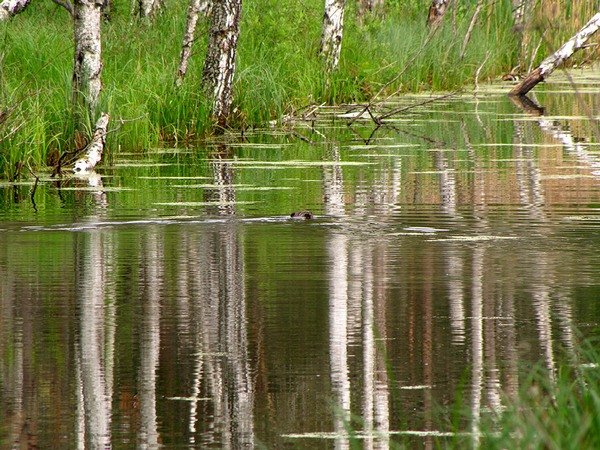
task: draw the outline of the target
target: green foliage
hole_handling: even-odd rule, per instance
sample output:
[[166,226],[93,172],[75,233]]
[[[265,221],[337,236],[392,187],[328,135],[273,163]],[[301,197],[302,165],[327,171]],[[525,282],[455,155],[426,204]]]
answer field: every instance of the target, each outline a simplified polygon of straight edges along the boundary
[[575,350],[576,360],[559,368],[555,376],[540,368],[533,370],[523,384],[524,388],[516,400],[511,401],[507,410],[502,413],[499,419],[490,418],[483,425],[482,447],[493,449],[517,448],[540,449],[567,449],[600,448],[600,354],[597,340],[585,342],[580,349]]
[[[475,5],[461,3],[457,12],[449,11],[443,25],[431,37],[425,23],[426,9],[421,2],[387,1],[385,12],[359,21],[352,2],[348,7],[340,68],[326,80],[319,51],[323,4],[321,0],[297,2],[269,0],[245,0],[239,41],[238,66],[234,90],[234,127],[262,125],[310,102],[354,102],[369,99],[383,87],[386,93],[449,90],[472,84],[477,72],[481,83],[509,71],[518,58],[520,45],[512,30],[511,3],[507,1],[487,3],[474,30],[463,59],[459,58],[463,40]],[[101,105],[112,117],[108,146],[109,152],[121,149],[137,151],[163,143],[178,144],[201,138],[211,132],[210,103],[201,90],[201,76],[207,29],[206,19],[201,19],[187,77],[181,87],[175,87],[174,83],[186,13],[186,2],[170,2],[154,23],[132,19],[129,2],[117,0],[113,6],[111,19],[103,24],[103,89]],[[0,172],[5,177],[15,176],[17,163],[27,161],[38,168],[45,163],[48,154],[70,150],[76,145],[74,120],[71,108],[71,78],[73,51],[71,19],[65,10],[50,2],[34,3],[24,12],[9,21],[0,32],[2,47],[0,51],[0,110],[7,113],[0,123]],[[568,31],[552,33],[552,42],[565,38],[572,28],[564,27]],[[535,29],[532,25],[531,43],[535,43]]]

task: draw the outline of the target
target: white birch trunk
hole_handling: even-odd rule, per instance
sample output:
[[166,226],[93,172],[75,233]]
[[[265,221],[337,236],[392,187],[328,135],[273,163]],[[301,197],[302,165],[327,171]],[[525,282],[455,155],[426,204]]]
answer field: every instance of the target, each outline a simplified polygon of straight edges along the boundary
[[384,0],[358,0],[358,14],[361,19],[366,15],[370,13],[374,13],[383,8]]
[[141,18],[152,19],[159,13],[162,7],[162,3],[161,0],[138,0],[138,5],[137,5],[139,17]]
[[219,126],[224,127],[227,123],[230,113],[232,101],[232,90],[236,59],[237,43],[239,35],[239,26],[242,4],[242,0],[224,0],[214,3],[211,13],[211,23],[209,40],[203,73],[203,85],[213,100],[213,115],[216,119]]
[[74,167],[74,172],[86,172],[92,170],[101,159],[105,143],[108,123],[109,121],[109,114],[103,113],[96,123],[95,129],[92,138],[85,151],[85,155],[76,161]]
[[212,0],[190,0],[187,13],[186,27],[183,39],[182,48],[180,55],[180,61],[178,70],[176,83],[179,87],[182,83],[187,71],[189,58],[190,58],[193,44],[195,39],[195,32],[198,20],[200,15],[207,16],[210,14],[212,7]]
[[325,0],[325,5],[323,23],[323,30],[321,40],[321,53],[324,59],[326,70],[329,73],[336,69],[338,65],[340,57],[342,41],[345,0]]
[[545,79],[558,67],[570,57],[578,50],[584,47],[589,38],[597,32],[600,27],[600,12],[592,17],[584,27],[558,50],[553,54],[543,60],[539,66],[510,91],[509,95],[524,95]]
[[529,1],[527,0],[512,0],[512,8],[514,24],[514,30],[520,33],[524,30],[526,13],[527,8]]
[[29,4],[31,0],[5,0],[0,3],[0,21],[4,21],[17,14],[23,11]]
[[73,77],[73,87],[76,104],[81,97],[91,117],[94,117],[102,87],[101,78],[102,65],[101,54],[101,36],[100,29],[102,10],[102,3],[91,0],[74,0],[74,27],[75,55]]
[[427,24],[429,27],[434,28],[440,25],[443,18],[449,5],[449,0],[432,0],[428,15]]
[[212,11],[214,0],[200,0],[199,2],[199,6],[198,10],[200,15],[202,15],[206,17],[209,17]]

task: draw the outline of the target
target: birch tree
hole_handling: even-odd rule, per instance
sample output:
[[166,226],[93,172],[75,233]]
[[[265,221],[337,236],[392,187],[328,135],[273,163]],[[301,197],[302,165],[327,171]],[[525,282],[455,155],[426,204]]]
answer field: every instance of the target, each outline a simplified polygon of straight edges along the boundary
[[358,0],[358,14],[361,19],[368,14],[374,13],[383,8],[384,0]]
[[427,24],[430,28],[434,28],[440,25],[444,16],[449,5],[450,0],[432,0],[432,2],[428,13]]
[[326,71],[329,73],[336,69],[338,65],[341,51],[343,28],[343,24],[345,0],[325,0],[325,5],[323,23],[323,28],[321,40],[321,53],[325,63]]
[[83,103],[91,117],[95,117],[100,93],[102,88],[101,79],[102,64],[101,57],[101,35],[100,31],[102,3],[91,0],[74,0],[74,30],[75,50],[73,80],[73,88],[75,104]]
[[525,26],[525,22],[526,12],[529,2],[528,0],[512,0],[512,9],[514,24],[514,30],[519,33],[523,32]]
[[226,126],[230,113],[232,101],[232,88],[235,71],[236,61],[237,43],[239,35],[239,26],[242,4],[242,0],[223,0],[214,3],[211,12],[209,39],[203,72],[203,84],[206,91],[213,99],[213,115],[220,127]]
[[153,19],[160,11],[162,7],[162,0],[137,0],[136,11],[140,18]]
[[4,21],[17,14],[23,11],[29,4],[31,0],[5,0],[0,3],[0,21]]
[[558,50],[547,58],[543,60],[541,64],[510,91],[509,95],[525,95],[539,83],[545,80],[555,69],[561,65],[578,50],[585,47],[585,43],[597,32],[600,27],[600,12],[592,17],[585,26],[581,29]]
[[195,38],[195,32],[198,20],[200,15],[207,16],[209,15],[212,8],[212,0],[190,0],[187,13],[186,26],[180,56],[180,60],[178,68],[176,84],[180,86],[187,71],[188,63],[191,54],[192,48]]

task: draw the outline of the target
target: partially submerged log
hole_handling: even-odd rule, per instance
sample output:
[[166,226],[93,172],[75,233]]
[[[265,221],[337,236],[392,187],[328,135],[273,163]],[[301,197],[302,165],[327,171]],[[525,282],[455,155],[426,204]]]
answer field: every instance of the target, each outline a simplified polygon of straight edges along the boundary
[[23,11],[29,4],[31,0],[5,0],[0,3],[0,21],[4,21],[17,14]]
[[105,144],[108,124],[109,120],[109,115],[106,113],[102,113],[96,124],[91,140],[84,150],[85,154],[75,162],[73,170],[75,172],[82,172],[91,171],[101,159]]
[[509,92],[509,95],[525,95],[539,83],[543,81],[558,67],[578,50],[584,48],[585,44],[593,34],[597,32],[600,27],[600,13],[596,13],[581,30],[552,55],[543,60],[541,64],[526,77]]

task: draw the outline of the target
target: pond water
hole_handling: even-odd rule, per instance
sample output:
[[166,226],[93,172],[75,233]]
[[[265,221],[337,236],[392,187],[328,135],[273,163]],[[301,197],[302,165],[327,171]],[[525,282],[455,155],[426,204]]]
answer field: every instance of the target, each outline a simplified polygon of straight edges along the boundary
[[[554,377],[559,366],[575,361],[574,350],[583,336],[597,335],[600,319],[600,159],[597,114],[599,77],[584,71],[575,78],[578,96],[566,79],[558,77],[537,91],[545,116],[513,104],[502,85],[418,106],[391,117],[378,129],[369,119],[356,120],[350,128],[340,115],[353,116],[353,108],[325,109],[280,130],[254,130],[199,149],[149,149],[144,155],[113,152],[94,178],[39,183],[32,198],[32,184],[3,184],[0,193],[0,443],[5,449],[29,445],[41,448],[207,448],[349,448],[354,437],[366,448],[386,448],[397,443],[430,448],[451,429],[452,410],[462,410],[461,430],[477,440],[479,418],[488,411],[499,411],[523,385],[525,369],[539,363]],[[408,95],[391,105],[396,108],[423,103],[428,97]],[[289,220],[290,212],[309,208],[317,217],[309,221]]]

